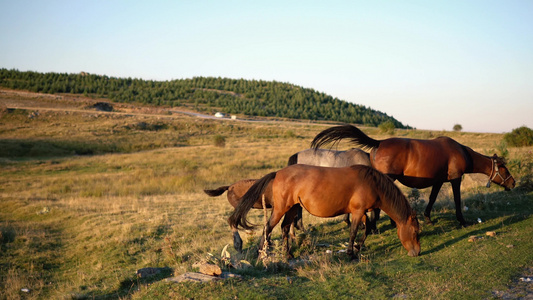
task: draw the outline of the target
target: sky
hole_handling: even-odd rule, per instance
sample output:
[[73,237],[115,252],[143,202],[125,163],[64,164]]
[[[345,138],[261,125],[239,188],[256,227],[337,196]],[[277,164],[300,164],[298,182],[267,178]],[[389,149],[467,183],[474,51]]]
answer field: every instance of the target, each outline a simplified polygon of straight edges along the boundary
[[223,1],[182,0],[174,1],[70,0],[58,1],[0,0],[0,67],[24,71],[74,73],[85,72],[116,77],[128,77],[152,80],[169,80],[206,76],[286,82],[325,93],[334,97],[381,111],[412,127],[431,130],[452,130],[455,124],[462,125],[463,131],[503,133],[522,126],[533,128],[533,0],[363,1]]

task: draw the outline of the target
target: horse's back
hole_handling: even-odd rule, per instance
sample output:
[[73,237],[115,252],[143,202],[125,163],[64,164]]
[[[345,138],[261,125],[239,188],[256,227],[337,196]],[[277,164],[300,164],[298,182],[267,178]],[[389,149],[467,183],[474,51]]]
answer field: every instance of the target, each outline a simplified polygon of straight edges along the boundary
[[[242,197],[250,188],[256,181],[256,179],[245,179],[236,182],[229,187],[228,192],[228,202],[235,208],[240,202]],[[265,196],[265,200],[267,204],[267,208],[271,207],[270,202],[272,192],[271,188],[267,188],[264,194]],[[262,199],[258,199],[252,208],[262,208]]]
[[325,149],[307,149],[297,153],[297,163],[317,166],[330,167],[345,167],[357,164],[370,165],[369,157],[367,153],[359,149],[353,149],[346,151],[337,151]]
[[[420,182],[420,188],[424,185],[432,185],[434,180],[443,181],[447,181],[463,174],[467,166],[467,156],[462,145],[448,137],[440,137],[430,140],[409,139],[399,138],[392,138],[381,141],[379,148],[372,151],[371,156],[374,167],[385,174],[400,175],[407,181],[411,180]],[[427,184],[422,183],[427,180]]]
[[279,199],[273,201],[289,201],[284,205],[292,205],[300,203],[312,214],[319,217],[330,217],[352,212],[352,200],[360,198],[356,195],[363,187],[360,182],[357,169],[350,167],[337,168],[331,167],[324,167],[298,164],[287,167],[277,172],[272,188],[274,198]]

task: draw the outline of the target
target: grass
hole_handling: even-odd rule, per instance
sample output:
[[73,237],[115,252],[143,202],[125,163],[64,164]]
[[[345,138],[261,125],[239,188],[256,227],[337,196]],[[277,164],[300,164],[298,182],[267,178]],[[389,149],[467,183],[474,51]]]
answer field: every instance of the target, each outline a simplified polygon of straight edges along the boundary
[[[273,249],[274,261],[265,266],[256,261],[255,252],[261,229],[251,233],[240,232],[246,245],[242,256],[229,249],[235,264],[244,259],[252,263],[252,267],[229,270],[244,277],[240,280],[233,279],[205,284],[172,284],[159,277],[152,279],[137,279],[135,270],[145,267],[170,267],[175,275],[192,270],[193,263],[219,254],[225,246],[232,243],[230,230],[226,220],[232,210],[224,196],[211,199],[200,190],[226,185],[245,178],[257,178],[285,166],[290,155],[309,146],[310,140],[327,125],[282,122],[260,123],[243,123],[193,119],[187,116],[98,114],[92,111],[40,111],[36,118],[30,119],[26,110],[15,110],[0,117],[0,299],[99,298],[123,299],[214,298],[224,299],[319,298],[465,298],[469,299],[492,298],[494,291],[507,289],[527,267],[532,267],[531,200],[532,148],[510,148],[508,160],[511,171],[520,183],[519,188],[507,193],[496,187],[484,188],[487,179],[467,176],[462,185],[466,219],[474,221],[480,218],[482,222],[466,228],[458,228],[449,184],[445,184],[432,213],[435,226],[422,225],[422,255],[417,258],[408,258],[386,217],[378,223],[381,234],[369,236],[358,262],[350,262],[345,253],[338,253],[348,240],[348,228],[338,219],[320,219],[304,213],[305,233],[300,232],[293,250],[296,260],[288,261],[276,256],[279,247]],[[412,130],[404,131],[396,130],[394,135],[415,138],[428,138],[445,134],[484,154],[493,154],[503,135]],[[262,211],[253,211],[252,223],[262,223]],[[372,137],[385,138],[377,129],[365,129]],[[420,199],[428,201],[429,190],[420,190]],[[225,138],[224,148],[216,144],[217,136]],[[279,225],[273,233],[274,241],[279,243]],[[496,231],[496,237],[485,236],[486,231]],[[479,236],[475,242],[468,242],[469,236]],[[406,195],[411,190],[403,187]]]

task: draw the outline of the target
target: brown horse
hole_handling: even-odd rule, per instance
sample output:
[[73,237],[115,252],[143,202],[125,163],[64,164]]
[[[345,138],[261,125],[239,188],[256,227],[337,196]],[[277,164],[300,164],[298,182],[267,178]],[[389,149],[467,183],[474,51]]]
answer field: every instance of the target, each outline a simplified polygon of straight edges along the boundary
[[[246,218],[248,212],[269,186],[272,191],[272,213],[264,228],[264,232],[259,249],[263,248],[264,243],[269,243],[271,231],[285,214],[282,224],[282,234],[286,252],[290,254],[290,244],[288,240],[288,234],[292,220],[297,213],[297,207],[301,205],[310,213],[319,217],[332,217],[344,214],[351,213],[352,219],[350,230],[350,237],[347,252],[354,259],[354,244],[359,225],[366,216],[366,212],[379,207],[386,212],[397,224],[398,235],[409,256],[418,256],[420,252],[420,245],[418,236],[419,226],[416,214],[411,208],[405,197],[391,179],[371,167],[359,165],[342,168],[321,167],[295,164],[287,167],[277,172],[270,173],[256,182],[247,192],[229,219],[230,225],[247,229],[254,228],[248,222]],[[368,228],[363,235],[355,250],[358,251],[366,238]]]
[[515,180],[510,174],[503,160],[495,154],[491,157],[480,154],[448,137],[439,137],[432,140],[422,140],[402,138],[391,138],[383,140],[376,140],[369,137],[357,128],[351,125],[342,125],[329,128],[319,133],[312,142],[312,147],[317,148],[328,143],[334,143],[346,138],[350,139],[355,144],[371,150],[370,155],[372,166],[376,169],[407,186],[413,188],[426,188],[432,186],[429,202],[424,213],[427,222],[431,224],[430,213],[439,191],[444,182],[451,182],[456,210],[456,217],[462,226],[467,226],[461,211],[461,203],[460,188],[462,175],[466,173],[482,173],[489,176],[488,187],[492,181],[510,191],[515,185]]
[[[352,149],[345,151],[337,151],[321,149],[316,151],[313,149],[307,149],[294,154],[289,158],[288,165],[299,164],[303,164],[334,167],[344,167],[359,164],[370,166],[369,154],[359,149]],[[230,204],[235,208],[240,201],[240,199],[255,182],[257,179],[244,179],[236,182],[228,186],[222,186],[212,190],[205,189],[204,192],[208,195],[212,197],[220,196],[227,191],[227,198]],[[294,229],[303,230],[304,228],[302,218],[302,208],[300,207],[291,227],[291,236],[295,237]],[[233,240],[234,248],[241,253],[242,250],[242,240],[237,228],[232,226]],[[376,215],[373,210],[365,225],[370,226],[370,231],[377,232],[377,220]],[[268,188],[265,192],[265,199],[267,208],[270,208],[271,191]],[[262,209],[262,200],[260,196],[252,208]],[[344,220],[350,227],[350,221],[349,214],[346,214]]]
[[[210,190],[205,189],[204,192],[208,195],[212,197],[220,196],[227,191],[227,198],[229,202],[235,209],[240,202],[241,198],[256,181],[256,179],[244,179],[236,182],[229,186],[223,186],[216,188],[218,189]],[[242,252],[242,240],[238,231],[237,227],[231,226],[233,237],[233,241],[234,247],[238,252]],[[265,198],[265,203],[267,208],[271,208],[270,202],[271,196],[271,189],[266,189],[264,194]],[[262,201],[262,197],[259,197],[252,207],[256,209],[263,209]],[[293,226],[300,230],[304,229],[299,227],[301,222],[295,221]]]

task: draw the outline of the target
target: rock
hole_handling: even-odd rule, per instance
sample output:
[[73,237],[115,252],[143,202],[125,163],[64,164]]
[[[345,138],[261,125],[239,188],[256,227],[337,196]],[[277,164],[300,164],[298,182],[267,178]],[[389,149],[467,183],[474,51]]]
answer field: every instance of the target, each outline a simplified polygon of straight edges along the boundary
[[228,272],[224,272],[218,277],[222,279],[227,279],[231,278],[236,279],[242,279],[242,276],[237,274],[235,274]]
[[199,282],[201,283],[233,278],[234,279],[243,279],[240,275],[227,272],[220,273],[220,276],[212,276],[200,273],[194,272],[188,272],[181,275],[171,278],[167,278],[166,281],[171,282],[177,283],[184,282]]
[[177,283],[184,282],[212,282],[218,280],[222,279],[221,278],[213,276],[203,274],[194,272],[190,272],[171,278],[167,278],[166,281],[168,281]]
[[222,274],[222,271],[219,266],[216,265],[203,262],[199,262],[201,263],[197,263],[193,264],[193,268],[198,268],[200,273],[207,275],[214,276],[218,276]]
[[470,236],[468,240],[468,242],[474,242],[480,239],[481,239],[481,237],[475,236]]
[[146,268],[143,268],[136,271],[136,273],[137,277],[142,278],[146,278],[158,275],[162,273],[163,272],[169,272],[172,270],[171,269],[167,267],[163,268],[157,268],[150,267]]

